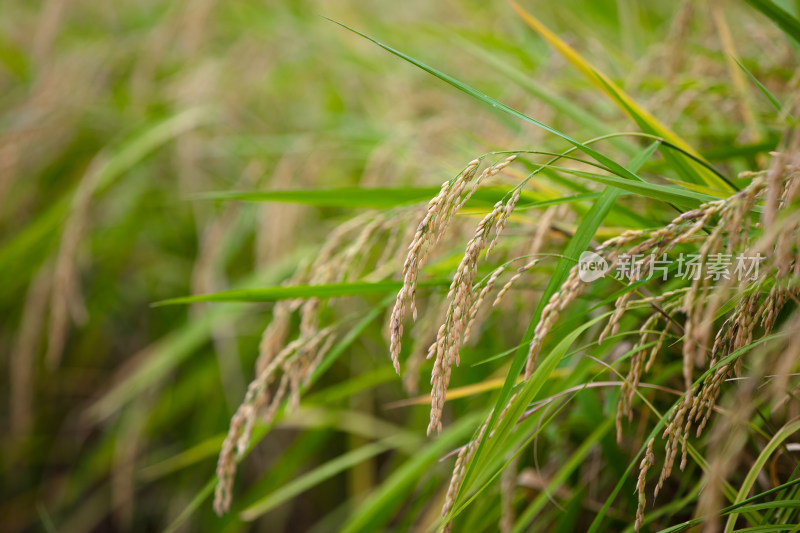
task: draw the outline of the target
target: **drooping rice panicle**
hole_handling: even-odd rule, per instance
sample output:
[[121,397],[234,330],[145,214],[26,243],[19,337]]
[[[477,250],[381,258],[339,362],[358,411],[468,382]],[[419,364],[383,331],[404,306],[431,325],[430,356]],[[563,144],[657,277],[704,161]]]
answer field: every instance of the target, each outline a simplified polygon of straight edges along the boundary
[[426,432],[441,431],[441,415],[452,370],[452,366],[460,363],[459,349],[470,318],[469,311],[477,294],[473,295],[473,285],[480,253],[486,246],[492,225],[503,209],[503,202],[498,202],[492,211],[485,216],[476,229],[474,236],[467,245],[465,253],[458,267],[451,283],[447,298],[449,305],[444,323],[440,327],[436,340],[432,345],[432,352],[428,355],[435,358],[431,381],[431,408],[430,423]]
[[[281,300],[274,305],[272,322],[265,328],[259,346],[259,356],[256,362],[256,376],[250,384],[244,399],[231,420],[230,428],[218,460],[217,474],[219,479],[215,492],[214,510],[220,515],[228,511],[238,461],[246,452],[250,444],[252,432],[257,421],[270,425],[285,401],[290,411],[299,408],[301,389],[308,386],[312,376],[335,341],[335,327],[321,327],[321,314],[326,304],[319,298]],[[337,227],[313,261],[305,267],[300,267],[287,284],[321,284],[343,282],[351,276],[361,276],[365,264],[358,258],[382,241],[384,235],[391,231],[392,225],[387,223],[393,213],[379,214],[367,212]],[[295,314],[299,317],[298,336],[287,343],[291,329],[292,318]]]
[[443,236],[453,216],[460,211],[478,187],[485,181],[505,169],[517,156],[513,155],[496,164],[487,168],[480,174],[471,188],[466,189],[475,176],[480,163],[478,159],[471,161],[455,180],[448,181],[443,184],[438,195],[431,200],[408,249],[408,253],[402,270],[403,286],[398,293],[389,321],[390,356],[396,372],[400,373],[400,354],[406,309],[406,304],[410,305],[413,320],[417,318],[416,299],[417,278],[430,253]]
[[534,259],[517,269],[517,272],[506,282],[498,293],[493,302],[491,307],[496,307],[500,305],[504,297],[512,287],[522,276],[526,272],[538,263],[539,259]]
[[645,495],[647,473],[654,463],[655,459],[653,452],[654,439],[649,439],[645,452],[639,466],[639,473],[636,486],[636,490],[638,498],[638,503],[634,526],[634,530],[638,532],[643,524],[644,518],[644,512],[646,504],[646,493]]

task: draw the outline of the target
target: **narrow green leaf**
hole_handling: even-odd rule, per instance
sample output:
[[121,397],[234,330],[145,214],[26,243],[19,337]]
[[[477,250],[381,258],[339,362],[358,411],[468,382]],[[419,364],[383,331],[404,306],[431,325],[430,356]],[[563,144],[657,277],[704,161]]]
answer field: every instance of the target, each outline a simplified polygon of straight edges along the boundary
[[660,185],[621,179],[614,176],[608,176],[564,167],[552,166],[552,169],[588,179],[595,182],[625,190],[643,196],[686,207],[694,208],[705,202],[721,199],[720,198],[678,187]]
[[622,177],[634,180],[640,179],[637,175],[606,156],[590,147],[585,145],[565,134],[504,104],[447,74],[425,64],[366,35],[351,27],[332,19],[327,19],[383,48],[383,49],[412,64],[485,104],[498,110],[543,129],[561,138],[582,151],[606,167],[609,171]]
[[785,33],[797,43],[800,44],[800,21],[791,14],[776,4],[771,0],[744,0],[751,6],[769,18]]
[[139,475],[142,480],[149,482],[157,479],[217,454],[224,440],[225,435],[217,435],[201,442],[175,455],[154,464],[149,465],[139,470]]
[[738,58],[734,58],[737,64],[740,68],[773,106],[777,111],[781,111],[782,106],[775,96],[752,74],[753,73],[741,63]]
[[[682,396],[672,404],[669,410],[661,416],[655,426],[644,440],[637,454],[631,460],[625,472],[616,485],[591,524],[588,533],[597,533],[608,511],[622,488],[625,481],[638,463],[639,458],[644,452],[648,441],[658,435],[666,424],[670,413],[679,407],[683,400]],[[692,386],[696,386],[721,367],[729,364],[751,350],[784,335],[780,333],[774,333],[756,340],[745,346],[736,350],[713,365],[695,380]]]
[[[440,187],[369,188],[357,187],[344,187],[343,188],[249,191],[218,192],[201,195],[200,198],[214,200],[233,200],[238,201],[290,203],[323,207],[365,208],[382,209],[428,201],[440,192]],[[490,187],[477,189],[470,198],[470,203],[493,205],[508,194],[508,188]],[[522,193],[520,201],[529,203],[539,201],[537,197],[529,193]]]
[[203,487],[192,499],[189,504],[185,507],[174,521],[165,528],[164,533],[173,533],[179,530],[183,524],[203,503],[206,499],[210,497],[213,492],[216,485],[216,477],[207,482]]
[[[246,191],[236,192],[209,193],[201,197],[206,199],[228,201],[292,203],[320,207],[364,208],[383,209],[421,202],[427,202],[439,192],[440,188],[430,188],[367,189],[359,188],[267,191],[251,192]],[[584,201],[599,197],[599,193],[591,193],[541,200],[538,195],[522,192],[516,211]],[[466,206],[492,206],[508,194],[508,188],[489,188],[476,189]]]
[[[484,46],[479,46],[461,36],[458,40],[461,46],[534,96],[547,104],[560,115],[567,116],[596,134],[601,135],[608,132],[608,124],[575,103],[572,99],[550,92],[540,83],[535,83],[526,75],[508,62],[486,50]],[[628,154],[633,155],[636,151],[635,145],[623,139],[613,137],[609,140],[613,145]]]
[[[635,121],[643,131],[656,135],[692,154],[696,158],[702,157],[692,147],[668,127],[636,102],[607,76],[592,65],[575,50],[514,1],[510,0],[511,6],[525,22],[529,26],[556,49],[579,71],[591,82],[597,86],[613,101]],[[698,166],[691,161],[686,161],[676,154],[665,152],[664,157],[685,180],[706,184],[713,187],[735,190],[733,186],[723,178],[703,166]]]
[[[326,369],[346,351],[355,340],[359,338],[364,331],[376,318],[382,314],[386,307],[394,299],[389,297],[371,309],[369,313],[356,323],[348,333],[332,347],[321,363],[312,374],[307,385],[302,385],[300,389],[303,393],[316,382]],[[181,513],[177,519],[169,526],[168,533],[177,530],[212,493],[217,482],[217,478],[213,477],[203,489]],[[254,433],[251,444],[245,455],[267,434],[263,427],[259,427]]]
[[[474,481],[483,477],[491,476],[489,481],[485,482],[471,495],[470,500],[474,499],[488,484],[497,473],[490,470],[489,463],[493,458],[505,456],[504,450],[499,450],[506,446],[510,436],[523,413],[528,407],[545,384],[552,378],[551,374],[571,346],[579,336],[589,328],[603,320],[608,318],[610,312],[601,315],[583,324],[572,331],[541,359],[539,364],[532,376],[519,389],[515,399],[510,405],[504,408],[504,417],[493,432],[491,439],[483,439],[470,463],[451,515],[448,519],[452,519],[470,502],[468,501],[459,506],[463,495],[469,492]],[[528,344],[523,347],[527,356]]]
[[230,200],[254,202],[271,202],[292,203],[315,206],[383,209],[416,202],[426,201],[435,196],[439,191],[440,187],[400,188],[376,188],[345,187],[341,188],[293,190],[278,190],[251,192],[241,191],[207,193],[199,197],[203,199],[218,200]]
[[[591,241],[620,194],[620,189],[607,187],[581,222],[567,246],[562,257],[554,269],[538,303],[522,341],[514,356],[504,384],[497,398],[489,423],[489,429],[494,428],[500,413],[507,404],[517,379],[526,363],[528,348],[543,310],[550,298],[560,287],[566,278],[570,269],[577,261],[580,254],[587,249]],[[486,438],[479,445],[473,458],[469,463],[462,487],[462,491],[468,484],[485,449]],[[629,164],[630,170],[637,171],[654,152],[657,142],[646,149]]]
[[[93,173],[92,179],[96,180],[95,194],[99,195],[125,173],[145,157],[171,140],[211,119],[209,110],[202,108],[190,108],[148,125],[131,134],[121,141],[109,144],[96,158],[89,171]],[[59,227],[69,214],[75,197],[76,188],[74,188],[51,204],[26,227],[0,246],[0,277],[6,281],[5,290],[12,291],[28,278],[12,274],[24,264],[28,270],[34,271],[58,242]]]
[[[104,390],[99,396],[82,414],[88,420],[97,423],[110,417],[143,391],[166,376],[208,340],[215,324],[223,317],[234,319],[246,310],[243,306],[228,304],[210,307],[196,317],[177,329],[151,343],[119,370],[108,390]],[[298,252],[287,255],[271,265],[268,270],[262,271],[240,285],[245,288],[266,283],[277,283],[287,275],[296,265],[299,257],[308,252],[308,248],[301,248]]]
[[438,459],[468,434],[478,419],[478,413],[474,413],[461,418],[437,438],[404,463],[372,492],[347,520],[341,533],[354,533],[364,531],[384,531],[384,525],[391,519],[391,513],[407,500],[408,494],[418,482],[420,476],[435,465]]
[[[738,503],[727,507],[720,511],[720,515],[726,516],[737,510],[745,511],[746,509],[757,510],[769,507],[759,507],[759,503],[751,506],[750,504],[775,493],[783,491],[789,488],[794,488],[800,485],[800,478],[798,478],[764,491]],[[660,533],[674,533],[685,530],[702,523],[704,518],[700,517],[660,530]],[[774,502],[768,502],[762,505],[768,506],[773,503],[787,500],[777,500]],[[800,503],[798,500],[789,500],[798,503]]]
[[240,513],[240,519],[247,521],[252,521],[283,503],[322,482],[366,460],[392,448],[392,439],[386,439],[385,441],[369,444],[356,449],[340,456],[322,465],[303,475],[257,501]]
[[557,491],[583,462],[588,454],[593,448],[608,432],[612,427],[613,419],[608,417],[601,423],[594,430],[581,444],[569,458],[552,477],[545,490],[541,492],[518,519],[511,533],[523,533],[528,527],[530,523],[549,501],[550,495]]
[[[328,298],[375,294],[384,294],[398,291],[402,286],[402,282],[388,281],[380,282],[349,282],[315,285],[275,286],[271,287],[233,290],[210,294],[180,297],[165,300],[151,304],[155,307],[167,305],[186,304],[201,302],[269,302],[287,299],[300,298]],[[450,280],[436,280],[417,283],[422,287],[445,287],[450,284]]]
[[[800,420],[795,420],[783,426],[766,445],[753,464],[744,480],[743,480],[735,500],[734,504],[740,503],[746,499],[758,476],[762,471],[766,463],[774,451],[789,437],[800,431]],[[729,533],[733,531],[738,517],[738,513],[731,513],[725,526],[725,533]]]

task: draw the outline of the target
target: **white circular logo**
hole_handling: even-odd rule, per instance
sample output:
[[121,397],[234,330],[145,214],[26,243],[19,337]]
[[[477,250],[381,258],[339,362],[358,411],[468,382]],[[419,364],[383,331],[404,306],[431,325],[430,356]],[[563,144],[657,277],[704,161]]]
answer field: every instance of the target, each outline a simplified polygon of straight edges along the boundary
[[585,282],[591,282],[602,277],[607,273],[609,269],[607,261],[597,253],[589,251],[585,251],[580,255],[578,263],[579,269],[578,275],[581,280]]

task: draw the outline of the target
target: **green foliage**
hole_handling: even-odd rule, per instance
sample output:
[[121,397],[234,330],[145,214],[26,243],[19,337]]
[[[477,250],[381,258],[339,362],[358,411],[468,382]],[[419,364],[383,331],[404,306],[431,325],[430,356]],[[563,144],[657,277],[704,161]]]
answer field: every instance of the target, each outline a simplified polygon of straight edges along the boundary
[[[537,326],[582,253],[626,231],[661,228],[682,213],[746,189],[752,178],[740,172],[763,170],[796,124],[799,27],[795,5],[762,0],[729,5],[723,14],[737,38],[731,73],[708,5],[573,0],[503,4],[402,2],[316,4],[240,2],[115,3],[113,9],[83,1],[8,4],[0,21],[0,198],[0,344],[5,354],[0,516],[7,531],[442,531],[451,520],[455,531],[519,531],[631,531],[637,514],[636,476],[650,439],[659,440],[684,391],[680,325],[657,321],[653,334],[667,333],[653,370],[636,389],[633,419],[613,438],[617,402],[650,307],[632,307],[602,344],[597,340],[619,296],[653,297],[689,287],[678,279],[621,285],[611,278],[591,284],[554,324],[530,379],[520,380]],[[716,461],[715,423],[688,443],[688,465],[671,476],[653,502],[654,469],[648,477],[643,531],[682,531],[717,520],[728,531],[788,531],[800,521],[796,440],[800,424],[775,406],[769,379],[748,399],[740,454],[720,484],[723,500],[712,515],[699,507]],[[210,505],[217,484],[215,464],[232,416],[246,396],[267,328],[283,303],[299,306],[317,301],[319,326],[335,330],[330,346],[268,424],[257,424],[240,460],[231,511],[218,518]],[[521,276],[496,309],[481,314],[452,374],[441,434],[427,438],[431,361],[422,359],[447,309],[447,291],[478,221],[519,189],[519,200],[496,249],[477,260],[476,292],[500,265]],[[514,155],[514,163],[475,191],[452,222],[415,285],[419,318],[405,325],[401,379],[390,370],[387,315],[402,280],[403,257],[430,200],[474,158],[485,168]],[[338,229],[362,214],[383,233],[368,243],[346,236],[339,250],[353,268],[334,281],[297,277],[313,269]],[[705,366],[693,386],[739,360],[744,377],[756,372],[785,335],[758,332],[745,347]],[[440,514],[457,454],[485,425],[489,429],[471,453],[448,513]],[[718,324],[749,294],[771,290],[773,280],[730,299],[710,319]],[[730,422],[738,384],[728,382],[717,418]],[[741,224],[754,236],[768,206],[758,204]],[[286,321],[287,339],[297,338],[308,324],[293,313]],[[705,234],[675,250],[697,251]],[[781,408],[793,413],[798,400],[790,394]],[[792,300],[776,324],[791,323]],[[538,234],[544,247],[526,252]]]

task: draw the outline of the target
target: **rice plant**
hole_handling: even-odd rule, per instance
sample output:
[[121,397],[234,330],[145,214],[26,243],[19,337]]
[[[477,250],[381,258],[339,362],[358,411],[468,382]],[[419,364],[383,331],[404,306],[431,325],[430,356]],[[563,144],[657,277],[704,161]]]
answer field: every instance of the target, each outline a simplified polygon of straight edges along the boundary
[[40,6],[10,5],[0,27],[3,139],[0,149],[0,272],[7,284],[0,299],[7,388],[4,412],[2,529],[12,531],[794,531],[799,529],[798,277],[800,273],[800,139],[797,130],[800,28],[797,4],[767,0],[716,3],[538,2],[440,7],[421,2],[368,6],[304,2],[266,7],[256,2],[122,3],[112,11],[82,0],[69,7],[54,0]]

